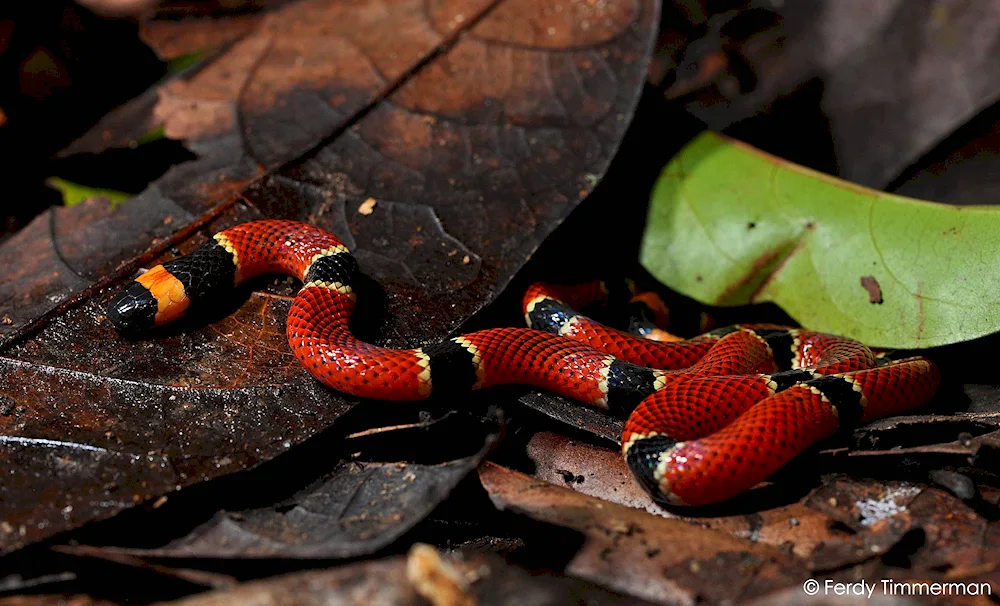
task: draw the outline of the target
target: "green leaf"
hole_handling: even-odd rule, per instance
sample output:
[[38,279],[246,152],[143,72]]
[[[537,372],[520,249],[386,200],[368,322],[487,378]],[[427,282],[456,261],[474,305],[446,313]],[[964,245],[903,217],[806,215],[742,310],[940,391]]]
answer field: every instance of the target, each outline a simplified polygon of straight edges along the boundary
[[166,138],[164,126],[159,127],[149,131],[138,137],[130,147],[134,148],[146,144]]
[[46,184],[59,191],[62,195],[65,206],[73,206],[90,198],[97,197],[105,198],[110,201],[112,207],[133,197],[132,194],[106,189],[95,188],[73,183],[57,177],[52,177],[46,180]]
[[641,263],[664,284],[703,303],[726,306],[772,301],[806,328],[850,336],[875,347],[922,348],[968,340],[1000,330],[1000,209],[987,206],[952,206],[906,198],[872,190],[789,163],[743,144],[706,131],[681,150],[665,168],[654,189],[641,251]]
[[212,52],[212,48],[179,55],[167,61],[166,70],[168,75],[176,74],[198,64],[207,56]]

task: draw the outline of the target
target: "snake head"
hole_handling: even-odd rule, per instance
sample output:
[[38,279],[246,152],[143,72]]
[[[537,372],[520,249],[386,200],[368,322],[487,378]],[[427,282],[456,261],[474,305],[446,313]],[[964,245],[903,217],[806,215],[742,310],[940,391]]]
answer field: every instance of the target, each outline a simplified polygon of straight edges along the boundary
[[107,311],[107,317],[118,332],[124,334],[135,334],[151,329],[154,325],[158,307],[157,300],[147,288],[138,282],[133,282],[129,287],[125,289],[112,300]]
[[118,333],[135,335],[179,318],[190,304],[190,300],[186,294],[184,285],[161,264],[144,273],[112,300],[106,314]]

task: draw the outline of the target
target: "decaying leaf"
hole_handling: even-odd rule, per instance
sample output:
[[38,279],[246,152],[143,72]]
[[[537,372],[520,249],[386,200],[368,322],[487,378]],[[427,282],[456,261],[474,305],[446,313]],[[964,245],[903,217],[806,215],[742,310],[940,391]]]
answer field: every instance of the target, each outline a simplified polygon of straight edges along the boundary
[[[768,544],[797,557],[814,575],[846,570],[851,567],[869,567],[864,578],[917,578],[928,575],[938,579],[976,579],[996,571],[992,523],[976,510],[975,502],[995,502],[996,490],[981,486],[974,498],[965,500],[926,484],[892,480],[857,479],[842,475],[824,475],[821,484],[800,499],[792,502],[745,501],[736,510],[664,510],[651,502],[645,492],[634,483],[618,452],[571,440],[554,433],[536,434],[528,444],[528,453],[535,465],[534,478],[588,495],[658,515],[721,531],[754,543]],[[781,481],[802,482],[801,472]],[[974,450],[976,441],[966,447]]]
[[700,600],[716,601],[746,599],[792,584],[806,574],[805,566],[790,555],[770,546],[752,543],[725,533],[692,525],[684,521],[650,516],[646,512],[590,497],[488,462],[480,467],[480,479],[497,508],[527,515],[538,520],[580,531],[587,537],[583,546],[566,568],[567,574],[589,580],[618,591],[659,602],[689,603]]
[[[183,536],[161,547],[146,549],[123,547],[84,547],[83,554],[108,556],[122,554],[145,557],[198,558],[256,557],[311,558],[349,558],[372,554],[395,541],[432,511],[466,475],[475,469],[497,438],[498,419],[489,418],[477,423],[462,419],[452,423],[442,422],[433,435],[407,441],[412,450],[426,450],[426,442],[462,432],[478,437],[486,433],[485,442],[475,446],[472,454],[441,463],[391,462],[344,460],[312,484],[288,498],[269,506],[251,509],[221,511]],[[77,548],[66,546],[64,551],[75,552]]]
[[[9,524],[0,539],[12,547],[119,510],[208,477],[244,469],[283,452],[339,417],[351,404],[312,380],[288,351],[281,322],[289,300],[258,293],[234,314],[202,329],[151,341],[109,341],[109,329],[96,302],[74,310],[43,333],[0,361],[0,391],[15,404],[12,412],[0,418],[2,453],[14,472],[0,485],[0,514]],[[89,347],[88,342],[114,343],[114,347]]]
[[[502,483],[487,474],[482,480],[496,500],[512,499],[516,510],[562,526],[572,510],[566,501],[554,502],[538,496],[556,485],[599,498],[584,505],[573,501],[573,506],[588,507],[598,519],[615,518],[616,509],[608,509],[608,501],[633,507],[637,516],[652,514],[725,533],[756,544],[767,544],[793,556],[810,572],[799,578],[870,579],[888,578],[903,581],[958,581],[995,584],[996,560],[993,523],[982,516],[997,500],[997,490],[981,486],[974,499],[965,502],[943,489],[905,481],[860,480],[841,475],[824,475],[821,484],[797,501],[782,503],[746,501],[733,511],[697,509],[663,510],[653,504],[631,479],[617,452],[570,440],[556,434],[539,433],[528,443],[528,454],[535,463],[534,480],[522,476],[521,494],[514,498],[497,488]],[[781,481],[801,481],[800,473]],[[544,507],[560,510],[544,514]]]
[[[771,499],[751,496],[732,506],[698,511],[666,510],[655,504],[646,492],[635,482],[618,451],[572,441],[554,433],[538,433],[528,443],[528,454],[536,466],[533,477],[558,485],[562,485],[584,494],[645,511],[658,516],[682,520],[729,533],[738,538],[779,548],[803,559],[811,569],[831,569],[848,563],[839,558],[836,566],[830,565],[830,552],[847,553],[856,558],[857,542],[863,542],[866,547],[859,561],[875,557],[891,548],[911,526],[907,524],[884,524],[875,528],[864,527],[864,533],[848,532],[836,525],[843,516],[834,516],[810,503],[825,502],[826,497],[807,497],[801,501],[785,498]],[[874,481],[840,483],[838,491],[841,506],[864,500],[893,501],[897,496],[911,499],[921,490],[910,488],[893,491]],[[807,482],[800,474],[794,481],[808,491],[815,483],[816,478]],[[897,507],[884,509],[883,518],[903,510]],[[818,494],[831,491],[821,487]],[[871,518],[868,527],[878,520]]]

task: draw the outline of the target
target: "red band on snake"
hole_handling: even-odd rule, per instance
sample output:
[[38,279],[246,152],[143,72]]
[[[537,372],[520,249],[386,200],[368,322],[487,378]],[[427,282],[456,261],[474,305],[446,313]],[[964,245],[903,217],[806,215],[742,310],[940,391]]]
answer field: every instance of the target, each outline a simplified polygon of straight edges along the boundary
[[336,237],[312,225],[293,221],[259,220],[226,229],[193,253],[147,271],[111,302],[107,315],[119,332],[138,333],[173,320],[204,303],[224,297],[240,282],[260,274],[277,273],[298,277],[304,285],[294,299],[286,322],[289,347],[310,374],[330,388],[356,396],[384,400],[417,400],[510,383],[530,385],[628,416],[623,437],[623,453],[638,481],[661,503],[696,505],[724,500],[752,487],[814,443],[854,424],[905,411],[928,402],[940,382],[937,368],[928,359],[916,358],[881,363],[864,344],[831,335],[770,325],[732,326],[686,340],[659,342],[641,338],[604,326],[573,310],[616,295],[600,282],[568,288],[536,283],[525,296],[523,312],[531,328],[498,328],[476,331],[416,349],[397,350],[359,341],[349,329],[359,271],[355,258]]

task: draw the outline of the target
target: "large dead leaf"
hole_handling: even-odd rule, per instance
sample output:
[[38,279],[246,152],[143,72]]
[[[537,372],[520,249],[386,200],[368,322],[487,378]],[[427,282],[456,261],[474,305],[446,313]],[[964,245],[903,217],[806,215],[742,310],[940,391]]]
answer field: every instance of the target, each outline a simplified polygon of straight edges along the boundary
[[[757,114],[815,77],[821,84],[823,121],[828,120],[840,176],[877,189],[885,186],[940,141],[1000,96],[1000,69],[994,59],[1000,39],[1000,12],[996,4],[983,0],[957,4],[944,0],[914,4],[905,0],[829,0],[824,2],[771,4],[763,3],[745,11],[728,10],[694,19],[702,37],[691,42],[678,57],[677,80],[666,90],[669,98],[683,98],[687,110],[717,130]],[[807,144],[814,152],[816,141]]]
[[[635,484],[618,452],[571,440],[557,434],[538,433],[528,442],[527,453],[535,465],[534,482],[524,477],[521,493],[512,499],[518,509],[552,523],[565,524],[567,519],[586,518],[560,500],[561,511],[544,513],[546,507],[557,507],[544,486],[555,485],[635,509],[635,517],[651,514],[730,534],[754,544],[769,545],[795,557],[804,570],[798,582],[823,576],[836,580],[892,578],[897,581],[951,581],[996,583],[995,523],[986,518],[994,510],[998,492],[986,486],[963,501],[944,490],[924,484],[902,481],[859,480],[842,475],[824,475],[820,484],[799,499],[774,502],[765,498],[746,499],[736,507],[662,510]],[[596,517],[609,515],[609,503],[593,500],[572,502]],[[510,498],[496,478],[486,477],[484,483],[498,501]],[[784,476],[779,482],[803,484],[802,469]],[[713,553],[716,547],[701,545],[690,549],[701,558]]]
[[[729,533],[736,537],[782,549],[803,559],[811,569],[826,570],[876,557],[888,551],[911,527],[905,523],[875,523],[902,511],[921,490],[906,484],[887,486],[879,482],[832,482],[806,498],[789,502],[788,491],[777,498],[751,497],[732,507],[719,507],[692,511],[663,509],[635,482],[619,451],[573,441],[555,433],[538,433],[528,443],[528,455],[535,464],[534,477],[555,484],[563,485],[578,492],[645,511],[658,516],[682,520]],[[868,503],[866,511],[881,512],[881,516],[871,513],[862,525],[853,530],[843,527],[840,519],[851,519],[857,510],[836,516],[812,504],[821,502],[827,508],[832,497],[842,509],[854,503]],[[799,476],[795,479],[806,491],[813,485]],[[855,551],[860,543],[866,547],[860,555]]]
[[[311,485],[272,505],[240,510],[226,507],[181,537],[157,548],[66,546],[63,551],[107,558],[119,555],[186,558],[225,557],[344,558],[368,555],[392,543],[424,518],[479,464],[498,436],[499,419],[494,417],[479,419],[463,415],[450,416],[413,430],[385,430],[386,436],[366,449],[385,456],[386,442],[402,442],[412,451],[406,461],[363,460],[356,440],[347,440],[345,447],[351,456],[339,461]],[[332,450],[308,446],[309,453],[297,453],[297,460],[284,464],[279,460],[275,469],[258,468],[248,481],[253,483],[303,464],[318,453],[328,453]],[[426,457],[433,443],[456,443],[445,451],[467,455],[443,462],[416,462],[417,453]],[[272,481],[264,500],[281,493],[281,487]],[[393,450],[405,457],[405,447]],[[485,443],[480,439],[485,432]]]
[[[356,253],[364,271],[386,291],[387,315],[380,343],[401,346],[443,336],[496,295],[544,238],[593,187],[605,170],[627,126],[641,86],[658,8],[653,0],[574,4],[571,10],[554,10],[558,2],[505,1],[369,2],[301,0],[232,27],[220,22],[172,21],[150,25],[175,47],[222,45],[210,62],[163,85],[145,123],[159,125],[198,154],[198,160],[179,165],[113,214],[91,202],[42,216],[0,247],[0,265],[17,269],[0,277],[0,335],[8,336],[0,363],[0,462],[11,472],[0,485],[0,549],[9,550],[182,486],[258,464],[327,426],[354,401],[319,387],[290,359],[282,335],[289,283],[250,297],[236,313],[222,319],[197,318],[153,340],[136,342],[118,339],[102,316],[108,287],[175,245],[186,251],[216,229],[258,216],[306,219],[336,232]],[[371,216],[356,211],[369,197],[377,201]],[[113,139],[109,122],[98,127]]]
[[583,532],[586,538],[584,545],[566,567],[567,574],[584,578],[615,590],[658,602],[693,603],[700,600],[719,601],[746,599],[795,583],[796,578],[805,574],[805,565],[777,549],[737,538],[722,532],[698,527],[679,520],[663,519],[632,508],[604,501],[538,480],[487,461],[480,469],[480,479],[497,508],[527,515],[534,519]]

